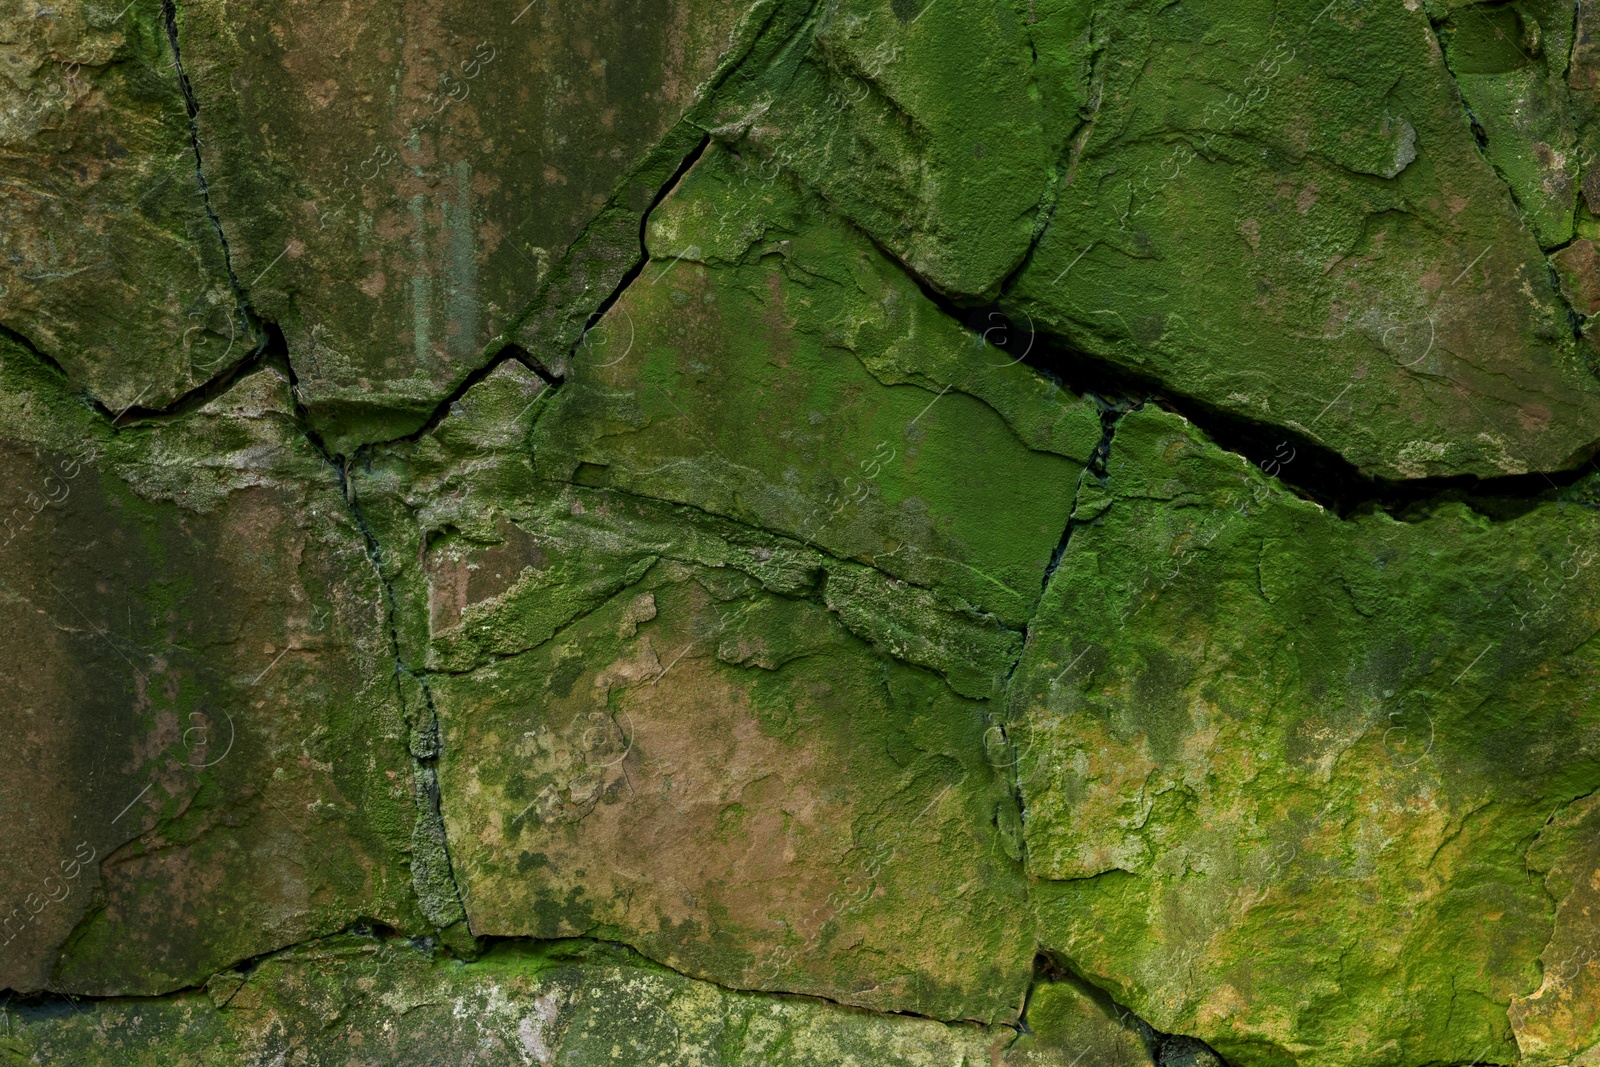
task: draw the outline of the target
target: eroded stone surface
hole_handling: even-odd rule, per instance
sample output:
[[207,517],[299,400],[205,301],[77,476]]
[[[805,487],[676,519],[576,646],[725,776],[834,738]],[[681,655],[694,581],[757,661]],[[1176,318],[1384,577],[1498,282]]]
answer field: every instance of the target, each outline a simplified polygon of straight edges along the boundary
[[[22,1063],[1112,1064],[1133,1067],[1595,1062],[1597,477],[1582,467],[1600,433],[1594,382],[1596,12],[1562,0],[1258,3],[690,0],[660,8],[407,0],[265,6],[139,0],[126,10],[28,4],[0,18],[0,143],[13,166],[0,286],[0,637],[15,765],[0,781],[0,988],[0,1061]],[[200,178],[171,33],[197,107]],[[153,284],[96,274],[107,249]]]

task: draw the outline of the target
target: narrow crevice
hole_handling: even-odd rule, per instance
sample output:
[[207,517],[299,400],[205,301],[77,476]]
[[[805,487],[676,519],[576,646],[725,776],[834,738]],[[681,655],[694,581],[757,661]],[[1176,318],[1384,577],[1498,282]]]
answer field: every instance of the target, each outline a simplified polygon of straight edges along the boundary
[[[291,420],[296,429],[313,449],[324,463],[331,468],[338,479],[342,498],[346,492],[345,466],[343,458],[334,454],[320,434],[313,428],[308,412],[302,401],[298,376],[290,359],[286,348],[269,359],[269,364],[280,370],[288,381],[292,412]],[[271,324],[269,330],[277,331],[276,324]]]
[[0,1010],[19,1006],[25,1011],[31,1008],[49,1010],[53,1007],[71,1008],[79,1003],[91,1004],[105,1002],[156,1002],[175,997],[207,992],[209,984],[220,976],[233,975],[246,978],[275,957],[342,935],[356,935],[375,939],[404,938],[415,947],[431,951],[436,941],[428,937],[408,937],[382,921],[368,917],[359,917],[342,928],[236,960],[221,967],[199,982],[177,987],[155,994],[134,993],[86,994],[58,991],[48,984],[43,989],[25,992],[10,988],[0,989]]
[[[471,938],[476,950],[464,953],[429,936],[410,936],[379,921],[362,918],[340,930],[287,945],[221,967],[202,982],[155,994],[84,995],[47,989],[29,993],[0,990],[0,1009],[31,1013],[63,1015],[84,1010],[78,1004],[119,1003],[156,1003],[178,997],[208,992],[210,983],[220,977],[240,977],[240,987],[267,962],[349,935],[408,948],[423,954],[455,959],[468,968],[494,951],[527,951],[562,958],[561,949],[570,949],[569,961],[577,967],[626,967],[642,972],[674,976],[736,996],[785,998],[829,1005],[845,1011],[888,1019],[898,1018],[924,1020],[946,1027],[1006,1027],[1020,1030],[1019,1022],[984,1023],[970,1018],[948,1019],[908,1010],[879,1009],[854,1004],[817,993],[732,985],[675,968],[625,942],[589,936],[553,939],[519,936],[484,936]],[[224,1010],[237,989],[216,1010]],[[598,949],[607,955],[597,958],[591,954]]]
[[[40,349],[25,335],[8,326],[0,324],[0,336],[23,350],[62,379],[64,384],[70,389],[72,382],[71,376],[57,360]],[[81,390],[74,393],[102,413],[109,421],[113,416],[109,409],[86,391]]]
[[568,353],[568,364],[574,359],[589,333],[641,274],[650,261],[648,246],[648,228],[651,217],[659,206],[678,186],[703,155],[711,141],[710,134],[705,134],[691,151],[682,159],[674,172],[661,186],[650,203],[641,214],[639,232],[639,257],[590,315]]
[[[1148,403],[1186,419],[1220,448],[1242,456],[1259,469],[1278,472],[1268,476],[1293,494],[1316,503],[1343,520],[1382,512],[1404,522],[1425,518],[1441,505],[1460,502],[1491,521],[1510,520],[1563,497],[1563,493],[1595,470],[1600,437],[1557,469],[1498,476],[1460,475],[1388,480],[1365,472],[1336,451],[1296,429],[1253,418],[1170,388],[1154,376],[1137,373],[1085,352],[1030,321],[1025,331],[1017,328],[999,303],[965,304],[940,291],[868,231],[860,233],[887,259],[896,264],[932,304],[975,336],[991,344],[1062,388],[1079,396],[1130,410]],[[613,302],[643,266],[642,262],[607,300]],[[1295,458],[1293,464],[1283,460],[1286,451]],[[1007,328],[995,327],[998,318]]]
[[[1318,504],[1343,520],[1381,512],[1403,521],[1420,520],[1445,503],[1462,503],[1491,520],[1512,519],[1561,498],[1564,492],[1594,471],[1600,440],[1561,469],[1491,477],[1464,475],[1395,480],[1368,475],[1336,451],[1292,428],[1248,417],[1171,389],[1153,377],[1136,374],[1078,349],[1031,323],[1026,331],[1011,323],[1006,329],[993,329],[993,316],[1004,314],[993,307],[952,311],[972,330],[977,322],[989,321],[991,338],[999,336],[998,347],[1067,391],[1130,407],[1148,403],[1182,417],[1223,450],[1239,454],[1259,469],[1278,471],[1269,477],[1292,493]],[[1293,463],[1283,462],[1286,449],[1295,457]]]
[[550,371],[522,346],[513,342],[500,347],[492,358],[464,378],[439,402],[420,427],[404,435],[366,444],[357,449],[356,455],[378,448],[416,442],[433,433],[449,416],[454,405],[464,398],[472,389],[508,362],[517,362],[545,383],[546,388],[553,390],[564,384],[564,378]]
[[[439,720],[427,673],[414,670],[405,661],[400,632],[400,606],[386,571],[382,546],[363,514],[349,471],[349,460],[336,463],[343,498],[360,533],[383,596],[397,698],[403,719],[411,725],[410,753],[415,764],[418,787],[415,792],[423,808],[413,834],[412,871],[419,898],[429,919],[441,928],[466,917],[465,899],[454,869],[442,815],[442,803],[437,774],[437,761],[442,748]],[[407,677],[416,683],[424,701],[415,718],[408,702],[404,681]],[[426,835],[426,844],[439,850],[437,869],[429,856],[417,854],[417,834]],[[439,903],[425,881],[454,899],[454,909]]]
[[[654,970],[740,996],[780,997],[826,1004],[848,1011],[885,1018],[918,1019],[948,1027],[985,1027],[991,1025],[969,1018],[948,1019],[904,1009],[878,1009],[850,1003],[821,994],[789,990],[733,985],[676,968],[625,942],[590,936],[556,939],[509,936],[483,936],[476,939],[484,954],[497,947],[536,949],[560,945],[589,946],[607,949],[620,955],[626,964],[645,971]],[[997,1023],[992,1025],[1014,1027],[1013,1023]]]
[[283,333],[275,322],[257,322],[260,340],[255,349],[225,371],[182,394],[169,403],[158,408],[135,405],[112,418],[112,426],[117,429],[134,424],[182,418],[229,392],[238,382],[263,366],[285,367],[287,363],[287,348]]
[[86,388],[76,388],[69,372],[54,358],[37,347],[28,337],[5,325],[0,325],[0,337],[11,342],[60,378],[65,391],[107,422],[116,431],[121,413],[113,411]]
[[54,358],[37,347],[29,338],[8,326],[0,325],[0,336],[14,344],[61,378],[68,391],[104,419],[114,431],[136,424],[169,419],[189,414],[228,392],[239,381],[264,365],[281,366],[287,357],[282,334],[275,323],[263,323],[257,347],[217,376],[187,391],[167,404],[157,408],[134,404],[115,412],[85,387],[76,387],[71,374]]
[[[1440,54],[1443,67],[1457,93],[1457,98],[1479,154],[1490,171],[1506,189],[1516,210],[1522,217],[1523,227],[1547,257],[1570,243],[1575,238],[1571,237],[1544,247],[1530,220],[1535,211],[1522,198],[1504,170],[1489,156],[1489,139],[1485,128],[1468,101],[1451,58],[1451,46],[1447,44],[1442,29],[1462,13],[1471,12],[1478,18],[1484,17],[1478,0],[1472,3],[1453,7],[1440,18],[1429,17],[1429,27]],[[1531,65],[1544,66],[1542,46],[1529,59]],[[1564,84],[1566,80],[1564,75],[1559,81]],[[1577,5],[1573,4],[1575,18]],[[1567,60],[1570,66],[1570,49]]]
[[231,248],[221,221],[214,208],[209,184],[204,167],[198,118],[200,110],[199,103],[183,64],[177,15],[176,0],[162,0],[162,10],[167,37],[173,56],[173,65],[187,114],[191,147],[194,157],[196,178],[204,211],[216,234],[222,250],[224,264],[238,312],[253,336],[257,350],[266,344],[259,323],[250,306],[243,287],[234,269]]
[[1110,992],[1092,981],[1061,954],[1041,950],[1037,963],[1039,976],[1035,981],[1059,981],[1070,985],[1097,1005],[1106,1016],[1113,1019],[1140,1039],[1156,1067],[1228,1067],[1227,1061],[1200,1038],[1163,1032],[1115,1000]]
[[1126,414],[1142,406],[1142,401],[1123,401],[1109,400],[1091,391],[1087,395],[1099,409],[1102,434],[1086,465],[1079,475],[1062,534],[1047,566],[1041,582],[1041,594],[1046,589],[1065,555],[1076,526],[1075,515],[1085,480],[1092,477],[1103,488],[1109,481],[1108,467],[1113,439],[1117,425]]
[[[414,442],[433,432],[449,414],[451,407],[460,400],[474,387],[510,360],[517,360],[554,390],[564,384],[564,376],[554,372],[519,344],[510,342],[497,349],[487,361],[466,376],[438,402],[419,428],[406,434],[364,445],[359,451],[378,447]],[[708,134],[681,160],[674,172],[659,188],[640,218],[638,258],[589,316],[566,356],[569,367],[589,333],[615,304],[624,292],[641,274],[648,263],[647,232],[650,219],[655,210],[674,189],[703,154],[710,142]]]
[[[871,234],[861,231],[880,253],[897,265],[931,303],[977,338],[996,347],[1066,391],[1097,402],[1134,408],[1148,403],[1186,419],[1220,448],[1242,456],[1259,469],[1279,472],[1268,476],[1293,494],[1316,503],[1343,520],[1382,512],[1400,521],[1417,521],[1444,504],[1461,503],[1493,522],[1517,518],[1540,506],[1563,498],[1564,492],[1597,469],[1600,437],[1557,468],[1503,476],[1460,475],[1388,480],[1365,472],[1335,450],[1292,428],[1247,416],[1172,389],[1155,376],[1135,372],[1088,353],[1030,321],[1021,330],[1001,303],[965,304],[940,291]],[[1286,449],[1295,459],[1292,464],[1282,460]]]
[[[298,378],[286,350],[281,353],[281,369],[289,381],[295,427],[335,475],[341,496],[363,541],[364,550],[380,586],[388,634],[396,697],[401,714],[413,731],[407,748],[414,761],[416,780],[413,795],[423,809],[414,828],[411,862],[418,895],[430,920],[441,928],[466,917],[464,898],[454,870],[443,821],[436,765],[441,746],[438,715],[426,673],[413,670],[405,661],[400,632],[400,604],[386,572],[382,546],[362,510],[349,470],[361,453],[349,457],[332,451],[312,426],[301,398]],[[417,683],[427,716],[413,716],[405,685],[407,677]],[[444,895],[454,900],[454,907],[427,904],[439,894],[426,892],[424,882],[434,883]],[[419,833],[428,839],[421,843],[439,852],[437,865],[417,851]],[[441,406],[441,412],[448,411],[448,404]]]
[[[1089,397],[1099,409],[1102,435],[1084,467],[1078,475],[1061,535],[1046,567],[1041,582],[1039,599],[1035,601],[1034,612],[1022,629],[1022,639],[1017,655],[1010,663],[999,685],[999,700],[1003,711],[992,723],[1013,760],[1009,763],[1009,783],[1019,822],[1025,821],[1027,806],[1017,765],[1020,758],[1009,730],[1014,721],[1009,716],[1011,684],[1027,653],[1033,621],[1043,604],[1043,599],[1053,577],[1065,557],[1078,524],[1076,513],[1086,480],[1092,477],[1102,489],[1109,483],[1109,463],[1116,428],[1122,418],[1142,405],[1142,401],[1110,400],[1090,392]],[[1022,862],[1026,867],[1027,845],[1025,835],[1019,834],[1017,840]]]
[[[1067,187],[1075,176],[1075,169],[1098,121],[1104,94],[1104,76],[1101,65],[1105,50],[1101,47],[1092,45],[1088,71],[1085,79],[1086,103],[1079,111],[1078,122],[1063,144],[1054,162],[1046,194],[1042,197],[1029,245],[1016,265],[999,284],[997,299],[1003,299],[1033,262],[1037,251],[1050,228]],[[1037,50],[1030,31],[1029,40],[1035,67],[1038,61]],[[1089,32],[1092,42],[1094,33],[1094,14],[1091,8]]]

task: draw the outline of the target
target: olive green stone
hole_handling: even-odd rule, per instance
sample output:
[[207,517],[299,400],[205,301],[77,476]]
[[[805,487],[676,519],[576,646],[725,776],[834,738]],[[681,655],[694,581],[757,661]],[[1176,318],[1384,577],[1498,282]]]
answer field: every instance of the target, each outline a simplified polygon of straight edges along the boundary
[[1158,1029],[1202,1037],[1232,1063],[1515,1062],[1519,1049],[1507,1009],[1539,988],[1540,965],[1575,934],[1551,942],[1555,900],[1529,869],[1566,882],[1590,846],[1580,833],[1545,842],[1546,825],[1600,785],[1600,665],[1593,637],[1600,624],[1599,514],[1590,502],[1550,502],[1501,522],[1453,503],[1401,522],[1384,513],[1343,519],[1289,494],[1239,457],[1218,450],[1180,418],[1146,407],[1118,424],[1106,483],[1081,494],[1068,547],[1047,591],[1011,692],[1024,832],[1043,939]]

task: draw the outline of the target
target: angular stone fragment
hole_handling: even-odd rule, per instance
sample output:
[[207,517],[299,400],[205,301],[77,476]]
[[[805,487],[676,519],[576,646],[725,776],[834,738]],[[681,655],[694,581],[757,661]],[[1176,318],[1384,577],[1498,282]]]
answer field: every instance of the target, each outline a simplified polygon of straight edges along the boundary
[[1567,75],[1574,50],[1574,7],[1570,0],[1521,0],[1507,5],[1455,1],[1436,5],[1437,28],[1449,69],[1461,91],[1488,160],[1507,183],[1541,246],[1549,249],[1572,239],[1580,169],[1579,128],[1584,116],[1569,94]]
[[[1572,325],[1535,239],[1506,186],[1481,154],[1422,5],[1333,3],[1289,11],[1262,0],[1161,5],[1129,1],[1096,9],[1088,120],[1070,147],[1051,224],[1002,304],[1084,353],[1236,417],[1283,427],[1327,446],[1369,474],[1394,479],[1463,474],[1490,476],[1569,467],[1588,457],[1600,439],[1600,384],[1574,345]],[[1046,19],[1031,29],[1040,54],[1080,55],[1082,32],[1072,20]]]
[[1541,954],[1542,980],[1537,990],[1513,1001],[1510,1015],[1522,1063],[1535,1067],[1558,1064],[1586,1064],[1594,1062],[1600,1045],[1600,927],[1600,899],[1600,822],[1595,815],[1600,802],[1591,794],[1554,813],[1529,852],[1530,868],[1544,871],[1546,888],[1557,904],[1552,938]]
[[746,54],[767,13],[764,5],[728,0],[695,0],[660,10],[628,0],[602,6],[519,0],[367,0],[352,7],[305,0],[263,8],[200,0],[181,4],[180,37],[197,100],[208,175],[248,298],[261,315],[282,325],[311,417],[339,448],[416,430],[433,406],[531,313],[538,327],[524,345],[570,346],[592,311],[638,257],[639,215],[701,134],[676,126],[725,66]]
[[60,377],[14,346],[5,346],[0,415],[0,514],[4,514],[0,660],[19,688],[0,715],[17,748],[0,788],[8,844],[0,871],[0,986],[23,991],[154,994],[200,982],[219,967],[372,917],[405,929],[423,929],[408,867],[414,789],[381,592],[335,476],[291,426],[287,382],[273,370],[259,370],[188,416],[117,430],[65,395]]
[[[1345,520],[1285,493],[1238,457],[1217,450],[1177,417],[1146,407],[1118,424],[1106,488],[1084,487],[1067,550],[1052,579],[1013,683],[1011,726],[1042,940],[1160,1030],[1201,1037],[1233,1064],[1516,1062],[1509,1007],[1538,988],[1541,950],[1549,963],[1585,921],[1569,906],[1568,934],[1551,941],[1553,899],[1528,868],[1569,885],[1592,846],[1581,832],[1540,837],[1553,812],[1600,786],[1599,514],[1589,502],[1547,503],[1500,522],[1453,503],[1401,523],[1383,512]],[[1553,1041],[1557,1048],[1581,1047],[1581,1030]]]
[[1581,237],[1575,240],[1567,247],[1551,256],[1552,263],[1557,272],[1563,295],[1576,311],[1588,317],[1600,312],[1600,261],[1593,241]]
[[230,287],[222,243],[201,198],[182,91],[174,68],[159,0],[138,0],[122,9],[74,0],[12,0],[0,14],[0,168],[6,179],[0,202],[0,323],[44,352],[113,412],[135,405],[156,408],[243,360],[256,344]]
[[446,822],[472,928],[478,934],[587,935],[625,941],[678,969],[737,987],[808,992],[870,1007],[998,1021],[1016,1014],[1033,956],[1024,887],[993,826],[1011,799],[985,758],[983,705],[954,695],[936,676],[880,658],[831,618],[825,607],[763,592],[753,580],[662,560],[634,584],[533,651],[433,684],[443,728],[441,776]]

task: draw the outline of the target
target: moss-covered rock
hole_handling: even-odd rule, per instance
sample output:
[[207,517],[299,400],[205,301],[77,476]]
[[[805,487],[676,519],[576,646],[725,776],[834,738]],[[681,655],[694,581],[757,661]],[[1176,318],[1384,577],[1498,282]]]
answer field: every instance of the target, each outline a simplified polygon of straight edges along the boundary
[[638,259],[639,216],[701,135],[678,123],[727,66],[746,58],[773,5],[709,0],[659,10],[627,0],[604,7],[556,2],[435,3],[383,0],[342,7],[311,1],[265,8],[206,1],[182,4],[179,34],[197,100],[207,171],[247,295],[259,313],[283,327],[311,417],[340,448],[416,430],[436,403],[533,314],[535,330],[523,344],[568,348],[594,308]]
[[0,208],[0,324],[30,341],[114,412],[136,405],[157,408],[245,359],[257,343],[231,289],[224,248],[202,200],[185,103],[158,0],[139,0],[116,7],[73,0],[17,0],[0,11],[0,162],[6,177]]
[[[1146,407],[1118,424],[1105,486],[1086,486],[1011,692],[1028,868],[1036,877],[1041,936],[1158,1029],[1202,1037],[1233,1063],[1516,1062],[1514,1000],[1537,1035],[1557,991],[1530,1006],[1544,964],[1581,936],[1580,899],[1565,891],[1591,848],[1566,806],[1600,786],[1595,687],[1599,684],[1600,570],[1594,568],[1600,513],[1589,503],[1549,502],[1501,522],[1454,503],[1402,522],[1382,512],[1344,520],[1288,493],[1239,457],[1218,450],[1180,418]],[[1563,1030],[1555,1056],[1586,1046],[1585,1030]],[[1551,942],[1554,902],[1566,896],[1562,934]]]
[[65,392],[57,374],[14,346],[6,346],[0,446],[9,476],[2,490],[5,616],[0,656],[20,687],[1,713],[17,748],[0,790],[8,821],[6,862],[0,868],[0,986],[93,994],[156,993],[200,982],[221,966],[334,930],[364,915],[422,930],[406,856],[415,815],[405,715],[396,692],[383,598],[336,477],[291,425],[287,381],[261,369],[186,417],[115,429]]
[[[1235,418],[1279,426],[1331,448],[1365,472],[1392,479],[1461,474],[1488,476],[1561,468],[1586,459],[1600,440],[1600,386],[1573,339],[1573,327],[1530,224],[1479,147],[1422,4],[1325,3],[1285,9],[1268,2],[1147,3],[1131,0],[1094,5],[1094,54],[1080,130],[1068,149],[1050,226],[1003,303],[1079,350]],[[1032,28],[1037,51],[1076,66],[1083,38],[1076,19],[1051,16]],[[1537,153],[1515,124],[1540,122],[1506,96],[1506,152]],[[1551,243],[1561,240],[1571,193],[1552,193]],[[1528,93],[1545,93],[1550,68],[1528,63]],[[1522,184],[1530,200],[1549,175],[1530,170]],[[1483,9],[1469,4],[1459,16],[1471,28]]]
[[580,350],[534,437],[539,475],[679,503],[816,545],[831,555],[861,561],[913,585],[935,588],[1016,629],[1027,619],[1062,531],[1078,477],[1101,437],[1096,407],[1036,376],[1012,357],[951,320],[866,239],[785,176],[765,181],[756,163],[714,150],[651,221],[651,263],[601,322],[592,343]]
[[818,5],[767,72],[734,85],[720,98],[712,119],[716,136],[755,156],[767,169],[792,171],[934,287],[954,295],[991,298],[1023,261],[1043,220],[1058,151],[1068,132],[1048,125],[1046,100],[1072,91],[1060,75],[1041,88],[1028,28],[1015,6],[962,0],[846,1]]
[[71,1063],[79,1067],[227,1067],[280,1062],[312,1067],[367,1063],[406,1067],[451,1063],[491,1065],[593,1067],[612,1064],[712,1067],[919,1067],[1000,1063],[1022,1067],[1150,1067],[1134,1035],[1069,986],[1041,985],[1039,999],[1050,1004],[1045,1027],[1019,1041],[1014,1029],[872,1014],[810,998],[755,996],[684,978],[610,946],[579,942],[503,945],[469,963],[431,951],[427,944],[349,934],[274,956],[249,972],[218,975],[203,991],[157,1000],[113,1000],[85,1005],[60,1001],[0,1008],[0,1062],[17,1065]]
[[1576,5],[1559,0],[1523,0],[1515,4],[1491,5],[1478,2],[1432,3],[1447,64],[1458,85],[1488,160],[1507,184],[1542,247],[1552,248],[1572,240],[1579,187],[1579,134],[1584,115],[1568,93],[1567,74],[1573,54]]
[[26,3],[0,16],[0,148],[13,190],[0,215],[0,639],[13,760],[0,779],[0,1063],[246,1065],[417,1063],[1221,1067],[1598,1066],[1600,476],[1583,471],[1600,437],[1596,13],[1571,1],[1131,0],[677,0],[669,5],[363,0],[340,4],[137,0],[127,8]]

